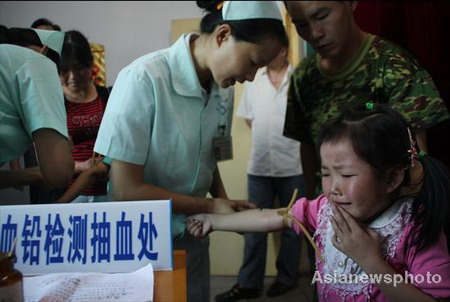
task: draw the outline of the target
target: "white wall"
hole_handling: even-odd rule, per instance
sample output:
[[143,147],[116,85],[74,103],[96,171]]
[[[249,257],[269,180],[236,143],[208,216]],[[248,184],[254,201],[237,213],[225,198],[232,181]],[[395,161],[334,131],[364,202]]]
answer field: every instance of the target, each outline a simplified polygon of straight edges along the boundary
[[66,1],[0,1],[0,23],[8,27],[29,27],[36,19],[44,17],[49,19],[60,26],[64,32],[73,29],[80,30],[91,42],[105,45],[106,74],[107,86],[113,85],[119,71],[138,57],[149,52],[168,47],[170,43],[170,31],[172,19],[195,18],[203,16],[203,11],[197,7],[195,1]]

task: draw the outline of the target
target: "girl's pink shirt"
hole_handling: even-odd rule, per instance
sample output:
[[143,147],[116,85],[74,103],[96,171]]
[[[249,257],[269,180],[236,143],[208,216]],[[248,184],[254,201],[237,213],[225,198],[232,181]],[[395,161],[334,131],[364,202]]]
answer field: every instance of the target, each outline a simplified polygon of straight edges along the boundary
[[[413,229],[413,224],[409,221],[403,228],[400,240],[398,240],[393,257],[387,257],[387,261],[401,276],[405,276],[406,272],[415,276],[414,285],[424,292],[436,298],[446,298],[450,297],[450,257],[448,253],[445,235],[441,232],[437,243],[427,249],[418,252],[416,247],[412,245],[415,241],[411,234]],[[321,211],[328,201],[325,195],[321,195],[316,199],[311,201],[304,198],[299,199],[292,208],[291,212],[295,217],[301,221],[309,232],[314,232],[314,240],[322,254],[325,252],[325,247],[321,245],[320,232],[315,232],[319,225],[319,215],[326,215],[327,211]],[[352,293],[350,283],[348,292],[342,290],[342,285],[338,288],[332,283],[322,283],[318,282],[319,301],[333,302],[336,301],[353,301],[357,302],[368,301],[369,296],[371,301],[388,301],[386,297],[375,284],[369,284],[365,292],[357,295]],[[323,274],[323,263],[316,261],[316,273]],[[294,229],[298,234],[302,234],[301,228],[294,224]],[[324,222],[329,220],[329,217],[321,217],[320,221]],[[415,282],[421,280],[421,275],[424,279],[423,282]]]

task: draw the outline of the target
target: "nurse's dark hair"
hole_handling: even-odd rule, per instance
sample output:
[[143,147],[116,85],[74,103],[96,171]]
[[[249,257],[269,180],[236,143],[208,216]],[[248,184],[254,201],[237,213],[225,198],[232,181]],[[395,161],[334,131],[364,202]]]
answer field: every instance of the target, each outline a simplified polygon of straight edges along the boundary
[[[43,47],[43,45],[37,33],[33,29],[27,28],[7,28],[6,26],[0,25],[0,44],[11,44],[26,47],[32,46]],[[59,69],[60,57],[58,53],[52,49],[48,48],[46,54],[46,56],[54,62]]]
[[70,30],[65,32],[65,36],[62,50],[61,63],[61,70],[66,71],[73,67],[74,64],[79,64],[85,67],[93,67],[93,57],[88,39],[80,32],[76,30]]
[[[373,104],[373,109],[370,105],[368,110],[364,104],[344,110],[340,115],[323,126],[319,134],[317,142],[317,153],[324,143],[337,143],[345,139],[351,142],[354,151],[359,158],[369,164],[377,176],[381,177],[388,169],[400,167],[405,169],[405,176],[401,186],[416,187],[421,185],[419,192],[413,195],[412,218],[414,224],[413,237],[417,239],[413,245],[417,245],[419,249],[424,249],[437,242],[441,231],[445,231],[448,237],[450,201],[450,178],[448,169],[444,164],[428,155],[420,156],[418,160],[422,163],[424,174],[423,180],[418,184],[411,183],[410,171],[412,162],[410,150],[411,149],[408,129],[410,129],[417,153],[419,149],[413,131],[401,114],[384,104]],[[402,197],[399,188],[393,195],[394,201]]]
[[223,20],[222,15],[222,10],[217,5],[224,1],[196,1],[196,5],[209,13],[203,17],[200,24],[200,29],[201,33],[212,34],[216,27],[223,24],[229,24],[232,29],[232,36],[239,40],[256,44],[266,39],[272,39],[277,40],[284,45],[286,45],[288,38],[283,24],[280,20],[272,19],[258,19],[236,20]]

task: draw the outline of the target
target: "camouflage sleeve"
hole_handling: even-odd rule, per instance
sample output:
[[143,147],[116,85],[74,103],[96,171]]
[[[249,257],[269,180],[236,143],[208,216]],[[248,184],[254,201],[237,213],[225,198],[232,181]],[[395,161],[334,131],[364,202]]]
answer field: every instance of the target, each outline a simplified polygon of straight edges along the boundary
[[385,66],[383,79],[390,106],[402,114],[413,127],[418,130],[425,130],[449,118],[449,113],[431,77],[427,71],[418,65],[416,61],[411,57],[398,54],[388,59]]
[[304,59],[291,75],[289,87],[285,120],[283,136],[305,143],[313,143],[310,133],[311,133],[309,120],[307,114],[303,105],[300,91],[302,84],[302,79],[306,71],[306,59]]

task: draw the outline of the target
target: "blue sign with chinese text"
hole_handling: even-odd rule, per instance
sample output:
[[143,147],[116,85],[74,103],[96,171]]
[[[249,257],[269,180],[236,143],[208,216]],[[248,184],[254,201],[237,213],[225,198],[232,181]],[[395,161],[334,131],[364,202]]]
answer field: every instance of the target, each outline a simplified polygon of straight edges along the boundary
[[131,272],[151,262],[154,270],[173,270],[171,223],[171,200],[153,200],[151,201],[138,201],[116,202],[32,205],[0,206],[0,251],[10,251],[14,240],[17,236],[17,242],[15,248],[16,260],[15,267],[25,275],[35,275],[59,272]]

